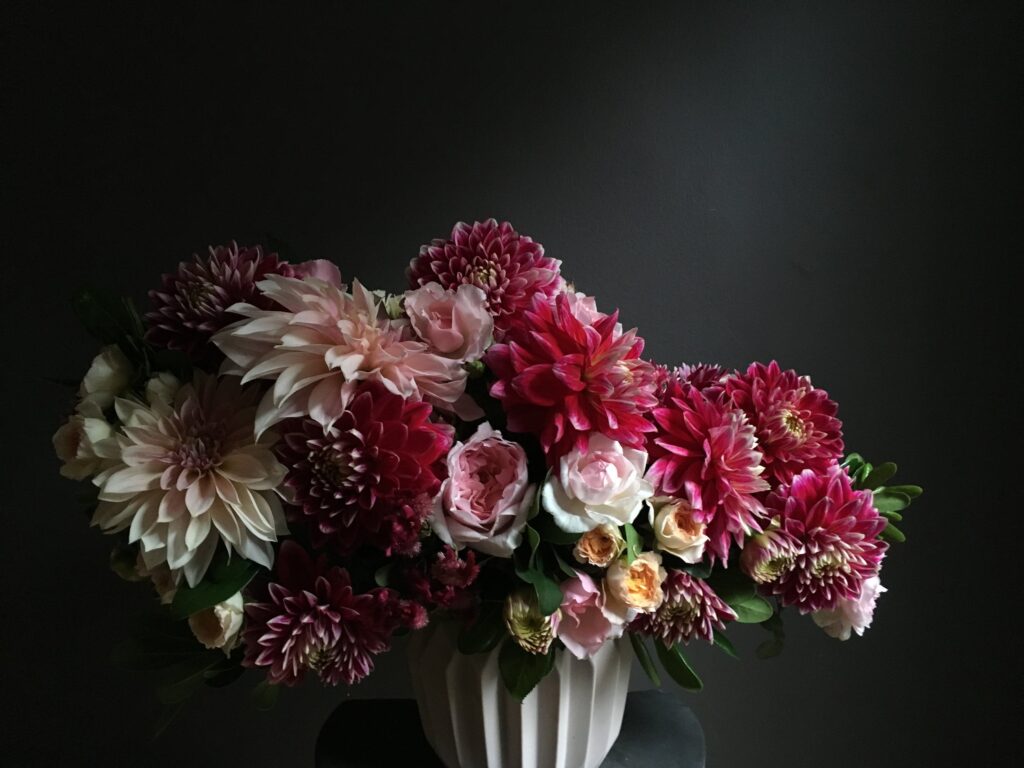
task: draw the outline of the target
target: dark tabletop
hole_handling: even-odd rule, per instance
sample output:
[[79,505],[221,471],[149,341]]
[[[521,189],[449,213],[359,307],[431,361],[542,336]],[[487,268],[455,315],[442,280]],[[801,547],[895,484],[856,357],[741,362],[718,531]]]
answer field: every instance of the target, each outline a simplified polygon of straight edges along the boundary
[[[381,768],[404,765],[420,768],[444,768],[432,751],[421,731],[415,702],[407,699],[377,700],[349,700],[340,705],[323,725],[316,746],[316,768]],[[629,693],[621,734],[604,763],[602,768],[621,768],[656,765],[660,768],[703,768],[705,764],[705,745],[703,731],[695,715],[678,698],[659,690]],[[390,740],[366,738],[366,733],[400,735]]]

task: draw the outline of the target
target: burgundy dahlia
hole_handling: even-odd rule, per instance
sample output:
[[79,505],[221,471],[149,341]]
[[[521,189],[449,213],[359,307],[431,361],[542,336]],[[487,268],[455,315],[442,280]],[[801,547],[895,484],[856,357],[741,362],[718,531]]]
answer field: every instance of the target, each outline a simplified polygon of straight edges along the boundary
[[510,223],[489,219],[471,225],[461,222],[456,224],[448,240],[436,239],[429,245],[422,246],[418,257],[413,259],[407,272],[411,287],[416,288],[430,282],[437,282],[447,289],[455,289],[461,284],[475,284],[486,293],[489,312],[494,316],[496,333],[499,337],[521,313],[529,308],[536,293],[551,297],[565,288],[559,273],[560,261],[545,256],[542,245],[515,231]]
[[687,643],[696,636],[712,643],[714,629],[723,629],[726,621],[735,620],[736,614],[711,588],[707,583],[680,570],[670,570],[662,586],[665,597],[658,609],[652,613],[640,614],[630,624],[628,630],[660,639],[667,648],[680,643]]
[[813,386],[809,377],[797,375],[793,370],[782,371],[776,361],[766,365],[753,362],[744,373],[736,373],[726,378],[726,391],[731,400],[746,412],[754,426],[764,458],[766,473],[773,485],[790,482],[793,476],[806,469],[821,473],[841,458],[844,447],[840,420],[836,418],[837,404],[829,398],[825,391]]
[[326,428],[311,419],[295,422],[295,430],[285,433],[278,451],[281,460],[289,470],[284,483],[290,490],[290,501],[301,510],[302,516],[312,524],[319,540],[329,540],[345,554],[366,543],[390,554],[410,554],[417,550],[420,531],[430,509],[430,499],[438,492],[444,470],[443,459],[453,443],[452,427],[430,422],[431,406],[424,402],[403,399],[376,383],[362,385],[333,426]]
[[763,469],[753,428],[743,412],[719,397],[711,397],[691,386],[670,381],[662,405],[652,411],[659,430],[648,443],[652,462],[646,476],[662,495],[686,497],[694,508],[694,520],[707,525],[708,549],[713,557],[727,563],[731,541],[741,544],[748,534],[759,531],[766,514],[756,495],[770,488],[761,475]]
[[493,345],[484,360],[497,378],[490,395],[502,401],[510,431],[537,434],[551,464],[577,445],[584,450],[589,433],[597,432],[626,446],[642,451],[647,433],[656,429],[646,416],[657,403],[654,366],[640,358],[644,343],[634,330],[623,333],[616,314],[608,315],[595,311],[585,298],[572,294],[560,294],[553,302],[537,296],[533,305],[506,334],[505,343]]
[[802,551],[795,555],[791,566],[769,585],[772,593],[778,595],[783,605],[795,606],[803,613],[834,609],[839,600],[858,598],[863,582],[878,573],[887,544],[877,538],[887,523],[874,508],[870,491],[854,491],[845,470],[836,465],[822,473],[806,470],[795,476],[792,483],[768,495],[766,507],[772,518],[778,517],[783,530],[802,546]]
[[291,268],[274,253],[265,253],[260,246],[242,247],[233,242],[226,246],[210,247],[208,255],[194,254],[192,262],[181,262],[176,273],[163,275],[161,288],[149,292],[152,309],[146,316],[149,327],[146,339],[156,345],[184,352],[201,360],[217,355],[208,342],[213,334],[239,317],[228,311],[235,303],[246,302],[267,310],[275,305],[272,301],[262,296],[256,284],[268,274],[291,274]]
[[422,626],[425,616],[422,608],[403,600],[392,589],[376,588],[364,593],[355,593],[349,573],[341,568],[328,566],[324,557],[315,562],[299,544],[290,540],[281,544],[274,578],[257,601],[246,604],[247,627],[244,634],[246,654],[243,663],[248,667],[267,667],[270,683],[290,685],[300,682],[307,671],[315,673],[324,684],[357,683],[373,670],[373,656],[389,649],[392,635],[400,628]]

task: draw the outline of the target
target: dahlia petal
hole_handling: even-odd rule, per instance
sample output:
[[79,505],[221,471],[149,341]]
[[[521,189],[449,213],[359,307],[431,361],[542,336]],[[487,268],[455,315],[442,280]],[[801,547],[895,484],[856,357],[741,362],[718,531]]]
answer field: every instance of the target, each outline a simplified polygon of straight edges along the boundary
[[154,463],[149,463],[137,466],[126,466],[107,477],[100,495],[101,500],[106,494],[135,493],[157,489],[164,466]]

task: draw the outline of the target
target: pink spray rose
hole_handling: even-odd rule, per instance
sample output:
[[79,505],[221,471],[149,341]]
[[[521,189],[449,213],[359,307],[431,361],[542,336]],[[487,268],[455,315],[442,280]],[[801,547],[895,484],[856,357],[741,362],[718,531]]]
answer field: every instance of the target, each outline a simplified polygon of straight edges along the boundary
[[608,604],[601,588],[587,573],[577,572],[576,577],[561,583],[563,601],[561,605],[561,619],[556,630],[557,636],[574,656],[581,659],[591,656],[608,640],[622,636],[625,623],[630,616],[627,609],[615,602]]
[[456,290],[443,288],[437,283],[431,282],[405,294],[405,308],[412,325],[418,336],[438,353],[448,358],[464,361],[480,359],[491,341],[493,330],[493,318],[487,308],[486,295],[479,287],[469,284],[460,284]]
[[505,439],[485,422],[479,426],[476,433],[465,443],[456,443],[447,457],[448,476],[436,500],[430,526],[444,542],[457,548],[465,545],[482,552],[501,557],[509,557],[520,542],[535,488],[528,483],[526,453],[520,445]]

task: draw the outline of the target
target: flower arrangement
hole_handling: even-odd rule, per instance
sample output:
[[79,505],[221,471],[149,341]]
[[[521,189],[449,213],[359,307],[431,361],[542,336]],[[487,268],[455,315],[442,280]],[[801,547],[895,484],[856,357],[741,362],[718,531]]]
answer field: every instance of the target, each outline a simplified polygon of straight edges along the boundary
[[214,247],[164,276],[143,316],[128,302],[83,292],[74,303],[85,325],[104,345],[81,382],[73,413],[53,438],[64,476],[87,483],[93,525],[118,539],[111,560],[119,575],[153,584],[170,627],[157,647],[132,645],[121,656],[163,661],[185,675],[162,690],[166,703],[176,704],[202,682],[220,686],[252,667],[263,674],[262,698],[313,675],[326,685],[355,684],[368,675],[395,635],[441,620],[460,621],[459,651],[476,654],[500,648],[499,666],[511,694],[523,699],[563,652],[585,659],[611,640],[627,634],[647,674],[659,679],[651,648],[667,673],[686,689],[702,688],[683,650],[696,639],[735,653],[726,632],[733,623],[758,623],[770,634],[757,653],[769,657],[781,649],[783,612],[807,613],[827,634],[844,640],[868,628],[881,587],[879,572],[890,542],[904,540],[896,524],[920,487],[888,484],[896,468],[846,455],[836,403],[809,378],[770,362],[731,372],[715,365],[660,366],[643,358],[644,339],[563,279],[560,263],[509,223],[458,223],[448,237],[423,246],[407,270],[408,290],[396,296],[343,281],[337,267],[326,261],[292,263],[259,247]]

